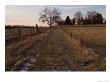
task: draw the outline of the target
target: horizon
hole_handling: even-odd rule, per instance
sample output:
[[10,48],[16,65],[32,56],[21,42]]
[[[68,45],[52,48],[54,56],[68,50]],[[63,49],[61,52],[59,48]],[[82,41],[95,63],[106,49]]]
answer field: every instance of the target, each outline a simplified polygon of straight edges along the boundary
[[73,18],[75,13],[79,11],[82,11],[80,12],[84,15],[89,11],[95,11],[102,14],[103,18],[107,19],[106,18],[106,6],[104,5],[9,5],[5,6],[5,25],[20,25],[31,26],[35,26],[37,24],[39,26],[49,26],[45,23],[43,23],[39,21],[39,14],[44,8],[48,6],[51,7],[55,7],[59,9],[60,11],[61,9],[61,19],[65,20],[66,16],[70,16],[70,20],[71,19]]

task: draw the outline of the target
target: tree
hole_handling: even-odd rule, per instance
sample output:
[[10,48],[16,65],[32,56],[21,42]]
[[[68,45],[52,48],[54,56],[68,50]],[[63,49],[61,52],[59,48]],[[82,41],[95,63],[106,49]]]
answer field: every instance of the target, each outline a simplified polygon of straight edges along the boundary
[[73,17],[72,24],[75,25],[76,19],[74,18]]
[[96,18],[95,20],[95,15],[98,13],[95,11],[88,11],[87,14],[87,23],[90,24],[95,24]]
[[57,21],[56,21],[58,25],[64,25],[64,20],[62,19]]
[[103,23],[103,19],[102,14],[98,13],[95,11],[90,11],[92,12],[87,12],[87,24],[102,24]]
[[79,26],[81,23],[82,13],[80,12],[78,12],[75,14],[76,22]]
[[103,24],[106,24],[106,20],[107,19],[103,18]]
[[71,25],[72,24],[69,16],[67,16],[65,22],[66,25]]
[[81,17],[80,22],[80,24],[83,24],[84,20],[83,17]]
[[60,10],[56,8],[52,7],[48,7],[44,8],[40,13],[40,17],[39,20],[44,23],[48,23],[46,24],[50,25],[51,28],[52,25],[53,24],[60,20],[61,19],[61,15],[60,17],[61,13]]
[[103,18],[101,14],[99,13],[97,13],[95,17],[96,19],[97,24],[102,24],[103,22]]

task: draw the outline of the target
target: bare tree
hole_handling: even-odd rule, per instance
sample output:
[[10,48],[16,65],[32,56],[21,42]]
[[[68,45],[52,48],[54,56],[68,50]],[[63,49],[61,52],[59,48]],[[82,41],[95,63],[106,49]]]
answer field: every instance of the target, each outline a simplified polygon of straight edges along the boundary
[[94,21],[95,15],[98,13],[95,11],[88,11],[87,14],[87,23],[90,24],[94,24],[94,23],[95,19]]
[[74,18],[73,17],[72,24],[75,25],[76,19]]
[[60,17],[61,13],[60,10],[54,7],[48,7],[44,8],[40,13],[40,17],[39,20],[44,23],[44,22],[48,24],[48,26],[49,24],[51,28],[52,24],[56,23],[61,19],[61,15]]
[[63,19],[59,19],[61,20],[56,21],[58,25],[64,25],[65,21]]
[[76,21],[79,26],[81,23],[82,13],[81,12],[77,12],[75,15]]
[[103,19],[102,14],[99,13],[95,11],[90,11],[92,12],[87,12],[87,24],[102,24],[103,23]]

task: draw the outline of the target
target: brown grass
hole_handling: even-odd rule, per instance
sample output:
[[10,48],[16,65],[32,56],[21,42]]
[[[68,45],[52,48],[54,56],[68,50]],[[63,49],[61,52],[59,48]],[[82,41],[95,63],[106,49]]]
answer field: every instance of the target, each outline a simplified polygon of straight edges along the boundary
[[[100,27],[94,28],[92,27],[88,28],[82,27],[78,28],[63,28],[62,30],[58,28],[59,29],[54,29],[46,33],[42,33],[39,35],[24,39],[15,44],[13,44],[6,46],[6,61],[5,63],[6,67],[6,71],[11,70],[18,60],[22,61],[23,58],[31,59],[31,57],[37,60],[33,63],[33,66],[31,70],[36,71],[69,71],[67,70],[76,71],[105,71],[106,69],[106,55],[105,51],[106,47],[105,38],[105,28]],[[24,65],[26,64],[24,61]],[[28,61],[27,59],[26,61]]]
[[106,28],[104,27],[72,27],[74,28],[70,27],[66,27],[68,28],[63,28],[63,31],[72,38],[72,37],[82,40],[82,41],[96,43],[97,45],[104,46],[105,48],[106,40]]
[[72,39],[77,39],[79,42],[81,47],[80,50],[76,51],[75,54],[77,54],[73,56],[75,56],[75,60],[76,58],[80,64],[81,62],[83,66],[84,62],[85,63],[93,62],[89,64],[88,65],[84,66],[78,70],[83,70],[87,71],[88,70],[95,71],[99,70],[98,71],[102,70],[105,71],[106,69],[106,28],[104,27],[72,27],[74,28],[69,27],[67,28],[63,28],[63,31]]
[[41,35],[45,35],[43,34],[39,34],[37,37],[36,35],[29,37],[31,38],[26,38],[22,40],[18,41],[15,43],[14,42],[9,45],[9,44],[6,46],[5,51],[6,51],[5,56],[5,66],[6,70],[5,68],[6,71],[11,70],[11,69],[17,61],[18,60],[21,58],[25,57],[26,55],[27,54],[23,55],[22,54],[24,53],[30,48],[33,46],[36,41],[37,40],[43,36]]

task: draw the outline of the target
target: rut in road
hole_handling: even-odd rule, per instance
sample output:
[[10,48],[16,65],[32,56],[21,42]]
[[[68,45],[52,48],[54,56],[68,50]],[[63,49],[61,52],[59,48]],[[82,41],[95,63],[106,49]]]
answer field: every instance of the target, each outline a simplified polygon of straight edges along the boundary
[[[36,42],[35,41],[33,46],[26,51],[22,53],[21,54],[21,55],[25,55],[25,57],[20,59],[20,61],[19,59],[13,67],[12,70],[17,71],[74,71],[80,69],[78,68],[78,62],[80,63],[79,65],[81,65],[85,64],[81,62],[85,62],[85,60],[82,56],[82,60],[80,62],[81,57],[79,56],[83,53],[81,51],[85,49],[80,47],[80,41],[78,40],[72,39],[72,40],[60,29],[54,29],[41,36],[40,37]],[[96,54],[94,57],[92,55],[90,58],[86,57],[84,57],[89,59],[86,61],[92,60],[94,60],[91,58],[96,58]],[[85,54],[84,56],[86,56]]]

